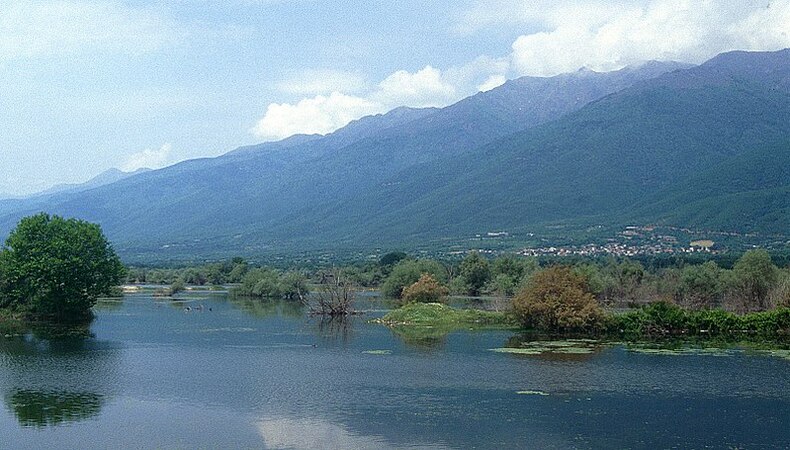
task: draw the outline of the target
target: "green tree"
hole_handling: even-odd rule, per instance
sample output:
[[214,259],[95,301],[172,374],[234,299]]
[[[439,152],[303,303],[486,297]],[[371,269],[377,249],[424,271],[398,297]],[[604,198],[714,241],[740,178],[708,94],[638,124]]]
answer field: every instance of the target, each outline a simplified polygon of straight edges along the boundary
[[243,258],[237,257],[232,259],[232,267],[227,276],[227,282],[234,283],[240,283],[243,279],[244,275],[248,272],[249,268],[248,264]]
[[395,298],[400,298],[404,288],[418,281],[423,274],[429,274],[442,283],[446,282],[446,272],[443,266],[438,262],[431,260],[402,260],[394,266],[390,274],[382,285],[382,292],[386,297]]
[[407,259],[408,255],[403,252],[391,252],[382,256],[378,263],[382,266],[389,267],[390,268],[402,260]]
[[186,286],[183,280],[179,278],[174,281],[171,285],[170,290],[170,295],[174,295],[185,290]]
[[476,251],[472,251],[463,259],[459,267],[459,274],[462,278],[468,295],[475,296],[479,295],[491,276],[491,272],[488,261]]
[[60,322],[75,322],[89,320],[92,316],[91,308],[99,296],[109,294],[112,287],[117,286],[125,277],[125,269],[98,225],[75,219],[67,219],[42,213],[21,220],[9,236],[0,255],[0,269],[4,282],[2,287],[3,305],[19,309],[36,319]]
[[594,283],[592,285],[599,297],[608,302],[631,302],[639,300],[639,291],[647,274],[641,263],[629,260],[624,260],[618,264],[616,260],[610,259],[599,275],[597,280],[589,280]]
[[785,269],[781,271],[780,275],[778,277],[774,287],[769,294],[770,306],[775,307],[779,307],[790,308],[790,270]]
[[495,259],[491,265],[491,278],[488,289],[498,295],[506,297],[513,296],[526,278],[539,269],[539,266],[535,258],[518,258],[510,256],[504,256]]
[[569,267],[556,266],[535,273],[524,288],[518,293],[513,302],[514,312],[524,326],[531,327],[547,331],[574,331],[595,329],[603,326],[604,314],[594,297],[589,291],[584,276],[576,273]]
[[729,280],[729,284],[731,300],[736,304],[736,308],[744,312],[766,309],[768,295],[777,281],[779,274],[778,268],[774,265],[768,252],[762,249],[748,251],[735,263]]
[[715,306],[722,292],[721,279],[721,270],[713,260],[700,265],[690,265],[685,267],[681,272],[680,281],[678,288],[678,296],[681,304],[695,309],[704,308],[711,308]]
[[257,268],[248,271],[244,277],[241,284],[237,290],[240,294],[245,295],[260,297],[278,298],[282,295],[280,279],[278,272],[270,268]]
[[290,271],[280,276],[280,292],[283,297],[289,300],[297,299],[301,299],[308,294],[309,290],[307,283],[307,277],[300,272],[294,271]]

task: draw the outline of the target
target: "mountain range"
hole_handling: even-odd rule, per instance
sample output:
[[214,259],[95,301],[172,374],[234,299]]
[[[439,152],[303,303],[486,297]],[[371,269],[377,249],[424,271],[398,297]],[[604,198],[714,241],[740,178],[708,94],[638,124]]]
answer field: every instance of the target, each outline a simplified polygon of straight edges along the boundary
[[403,248],[425,242],[444,242],[494,230],[518,234],[542,226],[577,226],[655,224],[777,234],[789,233],[790,205],[790,49],[776,52],[734,52],[722,54],[698,66],[677,63],[653,62],[608,73],[583,71],[547,78],[523,77],[444,108],[398,108],[386,114],[362,118],[327,136],[299,135],[280,141],[239,148],[220,157],[193,160],[82,189],[54,192],[28,199],[0,201],[0,234],[5,235],[22,216],[42,211],[99,222],[125,259],[154,261],[188,257],[212,257],[358,248]]

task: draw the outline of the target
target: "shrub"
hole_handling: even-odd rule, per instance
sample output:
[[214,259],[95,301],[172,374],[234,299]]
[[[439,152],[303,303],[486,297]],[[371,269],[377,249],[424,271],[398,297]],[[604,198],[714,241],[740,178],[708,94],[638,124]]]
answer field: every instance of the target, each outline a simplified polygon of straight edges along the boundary
[[403,290],[402,295],[402,299],[406,302],[433,303],[442,302],[449,291],[437,281],[430,274],[423,274],[418,281]]
[[576,273],[569,267],[556,266],[535,273],[524,288],[518,293],[513,302],[514,312],[524,326],[549,331],[575,331],[596,329],[602,326],[604,319],[604,313],[593,296],[589,291],[584,277]]
[[785,336],[790,335],[790,308],[781,308],[771,311],[739,315],[719,309],[695,311],[687,311],[676,305],[663,302],[657,302],[627,313],[610,316],[608,328],[610,332],[634,336],[671,335],[741,336],[746,335],[757,335],[769,337]]
[[400,298],[404,289],[418,281],[423,274],[430,274],[433,278],[442,282],[446,282],[446,272],[444,268],[440,263],[430,260],[402,260],[396,264],[382,286],[382,292],[386,297],[395,298]]

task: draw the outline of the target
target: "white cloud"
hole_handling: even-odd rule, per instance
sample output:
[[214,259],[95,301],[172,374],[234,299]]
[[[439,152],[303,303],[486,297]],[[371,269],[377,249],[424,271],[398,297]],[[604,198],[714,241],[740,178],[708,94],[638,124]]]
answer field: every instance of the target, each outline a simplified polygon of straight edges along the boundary
[[300,100],[295,103],[273,103],[268,106],[264,115],[250,131],[258,137],[267,140],[281,139],[296,134],[325,134],[334,131],[363,116],[385,112],[399,106],[423,107],[436,106],[444,106],[459,99],[459,93],[455,85],[446,79],[442,72],[430,66],[426,67],[413,73],[401,70],[388,76],[364,95],[350,95],[336,91],[328,95],[318,95]]
[[120,169],[127,172],[135,171],[141,168],[158,169],[164,167],[169,164],[172,147],[170,143],[165,143],[158,149],[147,149],[129,156],[125,162],[121,165]]
[[382,112],[382,105],[363,98],[334,92],[328,96],[319,95],[314,97],[301,100],[295,104],[270,104],[264,116],[251,131],[257,136],[263,139],[272,140],[281,139],[296,134],[325,134],[335,130],[362,116]]
[[106,51],[138,54],[153,51],[167,44],[176,42],[183,38],[183,32],[163,16],[151,10],[133,9],[116,2],[102,0],[90,1],[58,0],[12,0],[5,2],[0,12],[0,59],[11,59],[58,55],[68,55],[84,52]]
[[377,91],[372,96],[380,103],[392,107],[405,105],[415,107],[443,106],[457,98],[456,88],[444,79],[440,71],[430,66],[426,67],[414,73],[410,73],[404,70],[397,71],[389,76],[380,83]]
[[478,90],[481,92],[486,92],[502,85],[507,81],[506,77],[502,75],[491,75],[485,82],[478,86]]
[[790,0],[726,0],[531,0],[479,0],[462,15],[456,31],[473,34],[502,24],[519,25],[532,31],[523,34],[514,41],[508,55],[501,57],[481,56],[468,63],[442,70],[429,66],[414,72],[402,70],[393,73],[375,86],[359,89],[361,83],[344,73],[315,71],[294,83],[285,83],[280,86],[283,91],[293,94],[312,96],[293,103],[271,104],[252,132],[262,139],[280,139],[296,133],[328,133],[364,115],[387,111],[398,106],[445,106],[473,93],[492,89],[502,84],[510,77],[526,75],[551,76],[585,67],[598,71],[609,71],[650,60],[674,60],[699,63],[722,52],[736,49],[749,50],[774,50],[790,46]]
[[460,21],[459,29],[468,32],[480,31],[498,24],[519,24],[534,30],[518,37],[513,44],[511,56],[514,75],[549,76],[572,71],[585,67],[600,71],[614,70],[647,60],[676,60],[699,63],[719,53],[731,50],[775,50],[790,46],[790,0],[641,0],[632,2],[592,0],[586,1],[573,0],[561,2],[545,0],[530,1],[486,0],[469,9]]

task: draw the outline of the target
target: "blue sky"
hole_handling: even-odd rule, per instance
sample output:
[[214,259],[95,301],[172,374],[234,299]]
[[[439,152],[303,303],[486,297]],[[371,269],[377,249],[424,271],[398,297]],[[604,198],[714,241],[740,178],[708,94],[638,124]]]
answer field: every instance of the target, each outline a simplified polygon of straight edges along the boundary
[[390,1],[252,0],[126,0],[0,0],[0,195],[24,195],[44,189],[54,184],[84,181],[109,168],[160,167],[190,158],[219,155],[242,145],[282,138],[294,133],[327,133],[356,118],[402,106],[443,106],[521,75],[548,76],[585,67],[605,71],[652,59],[700,62],[718,53],[732,49],[769,50],[790,47],[790,0],[531,0]]

